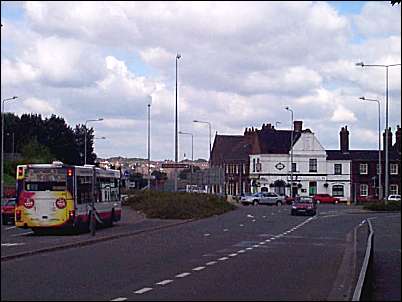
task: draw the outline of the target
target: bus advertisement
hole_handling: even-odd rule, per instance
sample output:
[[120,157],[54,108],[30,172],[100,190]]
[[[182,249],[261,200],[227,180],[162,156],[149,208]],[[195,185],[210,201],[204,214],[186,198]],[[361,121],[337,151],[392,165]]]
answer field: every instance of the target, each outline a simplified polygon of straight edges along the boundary
[[51,164],[30,164],[17,166],[17,199],[15,213],[15,226],[22,228],[30,228],[35,232],[45,229],[60,228],[66,228],[78,231],[89,231],[90,217],[93,205],[97,224],[106,226],[110,226],[121,218],[120,180],[121,176],[118,170],[107,170],[90,165],[82,166],[65,165],[59,161]]

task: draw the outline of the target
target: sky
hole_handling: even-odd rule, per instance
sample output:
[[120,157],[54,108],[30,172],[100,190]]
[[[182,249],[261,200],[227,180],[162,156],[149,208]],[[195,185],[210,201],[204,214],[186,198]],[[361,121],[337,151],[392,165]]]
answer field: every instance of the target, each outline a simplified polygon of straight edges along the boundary
[[[64,118],[69,125],[84,124],[86,120],[104,118],[99,122],[89,122],[88,126],[94,127],[96,137],[107,137],[95,141],[95,151],[99,157],[147,157],[147,140],[148,104],[151,104],[151,160],[175,159],[175,94],[176,56],[178,52],[182,56],[178,61],[178,115],[180,131],[194,133],[194,159],[209,157],[209,131],[207,123],[193,123],[193,119],[211,123],[213,141],[215,134],[242,135],[246,127],[260,128],[263,123],[277,124],[279,129],[291,129],[291,114],[284,108],[288,106],[294,111],[294,120],[303,120],[303,128],[311,129],[326,149],[339,149],[339,130],[347,124],[350,134],[350,149],[378,149],[378,111],[376,103],[358,100],[361,96],[381,100],[382,129],[385,127],[385,68],[355,66],[356,61],[368,64],[401,64],[401,4],[392,6],[389,1],[283,2],[166,2],[125,2],[121,1],[99,2],[60,1],[44,2],[1,1],[1,99],[17,95],[19,99],[6,103],[5,111],[20,115],[24,113],[38,113],[45,117],[55,114]],[[401,66],[389,67],[389,125],[394,133],[401,121]],[[179,135],[179,159],[191,158],[191,135]]]

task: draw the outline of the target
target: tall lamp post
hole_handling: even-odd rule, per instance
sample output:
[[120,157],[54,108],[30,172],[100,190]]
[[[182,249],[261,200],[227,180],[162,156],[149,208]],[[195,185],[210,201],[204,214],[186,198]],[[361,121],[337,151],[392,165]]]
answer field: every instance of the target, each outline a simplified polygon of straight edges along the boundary
[[402,65],[400,64],[391,64],[387,65],[379,64],[364,64],[363,62],[359,62],[355,64],[356,66],[367,67],[379,67],[386,68],[386,113],[385,138],[386,136],[385,143],[385,203],[387,203],[389,192],[389,159],[388,148],[389,150],[388,141],[389,134],[388,123],[388,71],[389,67],[398,66]]
[[87,120],[86,119],[85,124],[84,128],[85,126],[84,141],[84,165],[86,165],[87,159],[87,124],[88,122],[92,122],[103,121],[103,118],[99,118],[97,119]]
[[193,160],[194,162],[193,155],[193,134],[188,132],[179,131],[179,134],[186,135],[191,135],[191,147],[192,145],[191,150],[192,150],[191,153],[192,154],[191,157],[192,162],[191,167],[190,181],[190,185],[192,185],[193,168]]
[[285,109],[291,112],[291,121],[292,125],[291,138],[291,165],[290,169],[291,175],[291,186],[290,188],[291,192],[291,196],[294,197],[293,194],[293,135],[294,129],[293,114],[293,110],[291,108],[287,107]]
[[[212,151],[211,142],[211,123],[207,121],[193,120],[194,123],[201,123],[208,124],[209,128],[209,168],[211,168],[211,149]],[[210,178],[208,175],[208,188],[209,186]],[[212,170],[209,170],[209,174],[210,172]],[[209,188],[208,189],[209,191]]]
[[366,98],[364,96],[359,98],[362,100],[376,102],[377,102],[378,106],[378,163],[379,167],[378,174],[379,179],[378,183],[379,187],[379,200],[382,200],[382,194],[383,196],[382,187],[382,179],[381,155],[381,114],[380,105],[380,101],[376,99],[372,99]]
[[[178,53],[177,52],[176,59],[176,96],[175,115],[175,162],[177,165],[178,161],[178,87],[177,89],[178,83],[178,61],[181,57],[182,56]],[[177,168],[175,168],[175,181],[174,190],[176,193],[177,189]]]
[[148,170],[147,168],[148,176],[148,189],[149,191],[151,187],[150,180],[150,115],[151,105],[150,103],[147,105],[148,109],[148,151]]
[[1,130],[2,128],[1,139],[1,199],[3,199],[4,195],[4,126],[5,128],[4,112],[5,102],[17,99],[18,98],[17,96],[13,96],[13,97],[5,99],[2,100],[1,113],[2,119]]

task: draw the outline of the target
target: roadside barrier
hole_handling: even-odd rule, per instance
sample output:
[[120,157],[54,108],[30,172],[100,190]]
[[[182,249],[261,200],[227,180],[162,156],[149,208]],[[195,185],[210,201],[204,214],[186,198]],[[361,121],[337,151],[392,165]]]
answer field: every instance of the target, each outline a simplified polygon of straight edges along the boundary
[[374,247],[374,233],[370,219],[367,219],[368,224],[370,232],[368,236],[366,250],[364,259],[362,267],[359,276],[353,296],[352,301],[367,301],[371,300],[371,297],[373,289],[373,269]]

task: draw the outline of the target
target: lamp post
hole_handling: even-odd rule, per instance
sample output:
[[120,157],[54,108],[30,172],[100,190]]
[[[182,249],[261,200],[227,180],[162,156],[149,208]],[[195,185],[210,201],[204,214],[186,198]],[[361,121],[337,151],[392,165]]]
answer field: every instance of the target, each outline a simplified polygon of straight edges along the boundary
[[151,185],[150,182],[150,111],[151,105],[150,103],[147,105],[148,109],[148,151],[147,149],[148,153],[148,189],[149,191],[151,187],[149,186]]
[[2,119],[1,130],[2,128],[1,139],[1,200],[3,199],[4,191],[4,129],[5,125],[4,112],[5,102],[8,101],[14,100],[18,98],[17,96],[13,96],[13,97],[5,99],[2,100],[1,113]]
[[191,147],[192,145],[191,150],[192,150],[191,153],[192,154],[191,158],[192,162],[191,166],[190,183],[190,185],[192,185],[192,181],[193,169],[193,160],[194,162],[193,155],[193,134],[188,132],[179,131],[179,134],[186,135],[191,135]]
[[85,127],[84,125],[85,130],[84,137],[84,165],[86,165],[87,153],[87,124],[88,122],[92,122],[103,121],[103,118],[97,118],[99,119],[86,120],[85,123]]
[[293,135],[294,129],[293,114],[293,110],[288,107],[285,107],[285,109],[291,112],[291,121],[292,125],[291,138],[291,165],[290,169],[291,175],[291,188],[290,186],[291,192],[291,197],[295,197],[293,195]]
[[[178,61],[181,57],[182,56],[178,53],[177,52],[176,59],[176,97],[175,116],[175,162],[177,165],[178,161],[178,87],[177,89],[178,83]],[[174,190],[176,193],[177,189],[177,168],[175,168],[175,183]]]
[[382,178],[381,155],[381,129],[380,106],[380,101],[376,99],[371,99],[365,98],[364,96],[359,98],[362,100],[376,102],[377,102],[378,106],[378,156],[379,168],[378,175],[379,179],[378,183],[379,187],[379,200],[382,200],[382,194],[383,196],[382,187],[382,181],[381,176]]
[[391,64],[387,65],[381,64],[364,64],[363,62],[359,62],[355,64],[356,66],[367,67],[379,67],[386,68],[386,115],[385,120],[386,118],[385,133],[385,186],[385,203],[387,203],[389,192],[389,159],[388,148],[389,150],[388,141],[388,135],[389,137],[388,128],[388,71],[389,67],[398,66],[402,65],[400,64]]
[[[209,172],[210,174],[211,164],[211,149],[212,151],[211,144],[211,123],[207,121],[205,121],[193,120],[194,123],[201,123],[208,124],[209,128]],[[209,173],[208,175],[208,191],[209,189],[209,184],[210,180]]]

